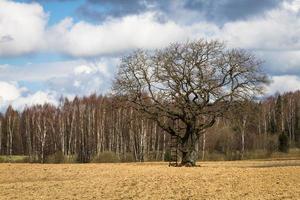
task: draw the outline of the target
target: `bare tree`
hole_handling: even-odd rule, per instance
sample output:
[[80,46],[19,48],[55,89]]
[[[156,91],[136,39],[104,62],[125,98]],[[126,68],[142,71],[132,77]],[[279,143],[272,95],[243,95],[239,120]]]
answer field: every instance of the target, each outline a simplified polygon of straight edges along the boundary
[[17,123],[18,113],[11,107],[13,106],[9,106],[7,109],[5,116],[7,116],[4,118],[8,119],[6,121],[7,134],[6,135],[6,149],[7,155],[12,156],[13,152],[13,148],[14,136],[17,131]]
[[257,111],[252,101],[246,101],[248,100],[240,102],[239,102],[233,107],[235,108],[230,110],[231,116],[230,114],[231,121],[230,125],[240,138],[240,158],[242,159],[244,158],[246,139],[246,130],[249,125],[250,120],[252,123],[256,121],[255,120],[256,115],[255,115]]
[[[194,42],[180,43],[172,44],[167,48],[153,52],[149,52],[141,50],[136,51],[127,56],[122,59],[114,86],[114,91],[119,95],[125,95],[134,104],[136,109],[147,114],[147,117],[155,121],[165,131],[172,135],[177,136],[180,143],[180,150],[182,154],[182,159],[181,164],[187,166],[195,166],[197,158],[196,145],[201,134],[215,123],[216,118],[223,115],[232,105],[235,100],[248,99],[262,91],[263,85],[266,81],[266,76],[261,72],[260,67],[261,62],[248,52],[236,49],[230,50],[226,49],[224,44],[218,41],[208,41],[200,40]],[[174,122],[179,126],[173,127]]]

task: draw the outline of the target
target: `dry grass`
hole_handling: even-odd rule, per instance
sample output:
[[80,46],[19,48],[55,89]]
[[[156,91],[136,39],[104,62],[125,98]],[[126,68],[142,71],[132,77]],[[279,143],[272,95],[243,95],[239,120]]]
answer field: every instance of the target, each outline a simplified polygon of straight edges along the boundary
[[0,199],[93,199],[300,199],[300,161],[237,161],[235,162],[210,162],[200,163],[201,167],[191,168],[180,168],[168,167],[167,163],[119,164],[62,164],[58,165],[22,164],[0,164]]

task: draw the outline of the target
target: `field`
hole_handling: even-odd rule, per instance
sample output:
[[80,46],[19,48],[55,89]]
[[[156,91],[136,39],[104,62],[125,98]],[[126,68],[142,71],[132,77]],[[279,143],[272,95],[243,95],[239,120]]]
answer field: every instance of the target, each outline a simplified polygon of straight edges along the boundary
[[253,161],[211,162],[199,163],[201,167],[189,168],[182,168],[168,167],[168,163],[99,164],[47,164],[43,165],[39,164],[0,164],[0,199],[94,199],[300,199],[300,160],[279,160],[277,161]]

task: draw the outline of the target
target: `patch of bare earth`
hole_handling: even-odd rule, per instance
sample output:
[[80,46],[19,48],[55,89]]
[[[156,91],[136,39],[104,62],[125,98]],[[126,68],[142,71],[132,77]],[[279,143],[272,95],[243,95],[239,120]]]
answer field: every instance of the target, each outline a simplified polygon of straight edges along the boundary
[[74,199],[300,199],[300,161],[240,161],[238,162],[210,162],[200,163],[201,167],[189,168],[180,168],[170,167],[165,163],[120,164],[62,164],[58,165],[24,164],[0,164],[0,199]]

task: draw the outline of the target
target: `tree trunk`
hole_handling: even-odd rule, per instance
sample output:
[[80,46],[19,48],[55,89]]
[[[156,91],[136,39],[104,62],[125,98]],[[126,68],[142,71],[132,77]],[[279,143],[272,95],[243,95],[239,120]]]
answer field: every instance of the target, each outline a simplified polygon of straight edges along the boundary
[[244,157],[245,147],[245,132],[247,120],[247,117],[245,116],[244,115],[242,124],[241,137],[242,148],[241,151],[241,159],[245,158]]
[[162,160],[165,161],[166,147],[166,134],[164,131],[163,136],[163,143],[162,156]]
[[187,136],[182,139],[181,140],[181,148],[182,156],[181,165],[184,166],[190,167],[192,166],[196,166],[196,162],[198,158],[198,154],[196,146],[199,140],[199,135],[196,134],[192,131],[191,131],[185,135]]
[[206,142],[206,134],[204,131],[203,135],[202,148],[202,161],[204,161],[205,157]]

